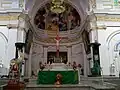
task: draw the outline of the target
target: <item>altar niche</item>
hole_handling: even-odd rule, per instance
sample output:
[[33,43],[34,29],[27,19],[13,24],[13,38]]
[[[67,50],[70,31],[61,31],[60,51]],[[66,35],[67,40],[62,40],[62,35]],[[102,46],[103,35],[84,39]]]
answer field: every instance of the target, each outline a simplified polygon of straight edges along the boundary
[[68,60],[67,56],[67,52],[59,52],[59,59],[56,55],[56,52],[48,52],[47,55],[48,53],[47,58],[47,64],[51,63],[49,64],[56,63],[62,63],[67,64]]

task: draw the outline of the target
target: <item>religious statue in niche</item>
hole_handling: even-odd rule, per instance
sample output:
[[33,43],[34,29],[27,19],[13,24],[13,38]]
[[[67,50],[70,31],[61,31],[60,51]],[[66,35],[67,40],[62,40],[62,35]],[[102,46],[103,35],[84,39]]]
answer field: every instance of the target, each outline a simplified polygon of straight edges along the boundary
[[51,3],[47,3],[44,7],[40,8],[37,13],[34,20],[35,25],[40,29],[50,30],[57,31],[57,30],[62,31],[72,30],[73,29],[80,26],[80,17],[77,11],[70,5],[66,3],[65,2],[66,10],[62,13],[57,14],[52,12],[51,11],[50,9]]

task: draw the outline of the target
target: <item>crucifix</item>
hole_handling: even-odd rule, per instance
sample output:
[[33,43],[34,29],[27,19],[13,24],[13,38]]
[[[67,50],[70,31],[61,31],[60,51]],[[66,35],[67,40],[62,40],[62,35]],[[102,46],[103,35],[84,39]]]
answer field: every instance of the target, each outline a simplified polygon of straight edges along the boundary
[[59,57],[59,46],[61,38],[61,36],[60,38],[58,33],[55,38],[56,44],[56,55],[58,59]]

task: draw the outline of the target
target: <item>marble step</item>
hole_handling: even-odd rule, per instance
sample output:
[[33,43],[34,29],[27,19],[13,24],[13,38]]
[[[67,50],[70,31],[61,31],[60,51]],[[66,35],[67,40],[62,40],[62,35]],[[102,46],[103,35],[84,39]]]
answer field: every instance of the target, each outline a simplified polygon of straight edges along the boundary
[[104,76],[105,77],[100,76],[102,77],[88,77],[80,76],[80,80],[103,80],[101,79],[106,80],[120,80],[120,78],[116,77]]
[[98,85],[92,85],[94,86],[85,84],[71,85],[58,85],[60,86],[56,85],[58,86],[54,85],[34,85],[30,84],[26,86],[25,90],[115,90],[115,88],[111,87],[102,86]]

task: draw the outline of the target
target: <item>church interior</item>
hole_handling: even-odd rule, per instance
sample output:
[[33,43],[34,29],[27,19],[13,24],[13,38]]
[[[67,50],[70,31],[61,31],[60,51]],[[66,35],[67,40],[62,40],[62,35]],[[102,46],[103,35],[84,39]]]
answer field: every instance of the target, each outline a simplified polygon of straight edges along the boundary
[[[120,21],[118,10],[119,4],[119,0],[100,0],[102,1],[94,0],[13,0],[13,3],[9,0],[2,0],[0,3],[0,49],[1,47],[0,56],[0,76],[7,76],[11,79],[16,79],[23,77],[26,81],[34,79],[38,85],[44,85],[48,84],[52,85],[73,84],[80,84],[81,78],[92,77],[99,77],[103,78],[103,76],[108,77],[116,77],[116,78],[120,77],[120,63],[119,59],[120,55],[120,45],[119,41],[120,33],[119,21]],[[107,3],[111,4],[111,8],[110,8]],[[25,90],[31,90],[30,88]],[[89,88],[84,90],[90,90]],[[93,90],[98,90],[96,89],[90,89]],[[39,90],[38,88],[34,90]]]

